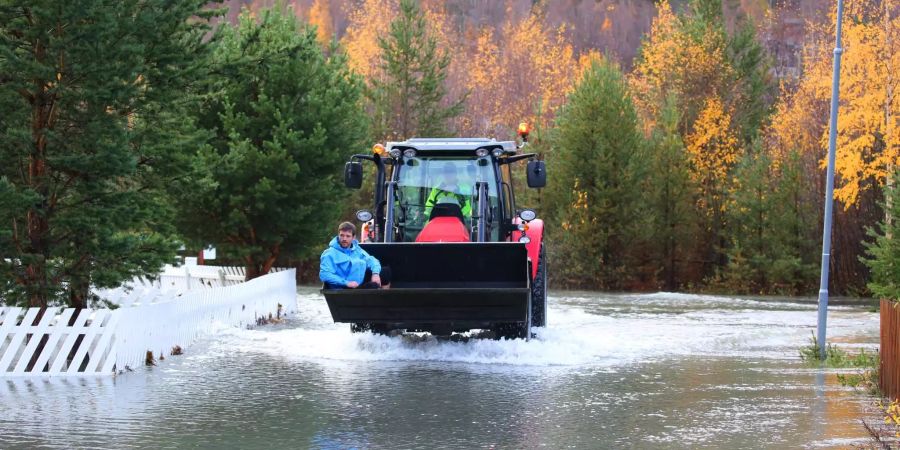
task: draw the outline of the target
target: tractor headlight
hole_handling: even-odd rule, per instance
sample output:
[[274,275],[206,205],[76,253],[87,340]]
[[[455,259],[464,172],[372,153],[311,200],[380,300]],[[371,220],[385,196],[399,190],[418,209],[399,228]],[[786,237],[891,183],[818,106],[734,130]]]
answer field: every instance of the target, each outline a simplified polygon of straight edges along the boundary
[[356,218],[361,222],[367,222],[373,218],[373,216],[371,212],[367,210],[359,210],[356,214]]
[[402,154],[402,153],[401,149],[397,148],[391,148],[390,152],[389,150],[389,156],[390,154],[391,158],[398,159]]
[[517,240],[521,243],[527,244],[531,242],[531,240],[528,236],[524,235]]
[[484,148],[477,148],[475,152],[476,156],[480,158],[485,157],[489,154],[489,153],[488,149]]
[[496,148],[492,151],[492,154],[495,158],[499,158],[503,153],[503,149],[501,148]]
[[529,209],[525,209],[521,211],[520,210],[519,215],[520,219],[526,222],[532,221],[536,218],[536,214],[535,211]]
[[417,153],[415,149],[410,149],[403,150],[403,156],[406,158],[415,158]]

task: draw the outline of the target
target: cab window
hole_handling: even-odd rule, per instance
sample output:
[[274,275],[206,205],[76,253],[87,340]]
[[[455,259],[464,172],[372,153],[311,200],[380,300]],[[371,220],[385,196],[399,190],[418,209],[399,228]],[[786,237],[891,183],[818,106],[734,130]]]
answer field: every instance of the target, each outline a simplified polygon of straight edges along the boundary
[[[462,214],[464,225],[471,230],[473,216],[477,210],[475,191],[476,182],[484,181],[488,183],[489,211],[496,211],[499,206],[498,189],[493,172],[493,166],[488,159],[464,158],[415,157],[404,159],[402,165],[396,168],[397,194],[394,203],[396,220],[400,230],[400,240],[407,242],[414,241],[429,220],[436,204],[441,203],[453,203],[458,205]],[[492,240],[496,239],[498,227],[491,224]],[[494,215],[489,213],[489,219]]]

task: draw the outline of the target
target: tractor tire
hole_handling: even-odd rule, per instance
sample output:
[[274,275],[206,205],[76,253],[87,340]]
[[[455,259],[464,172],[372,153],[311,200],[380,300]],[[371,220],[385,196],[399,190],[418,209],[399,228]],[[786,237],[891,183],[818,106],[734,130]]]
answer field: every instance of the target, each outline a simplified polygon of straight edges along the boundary
[[392,331],[385,326],[380,324],[358,323],[351,323],[350,326],[351,333],[371,332],[376,335],[388,335]]
[[502,340],[506,339],[510,340],[517,339],[526,339],[530,338],[530,327],[528,323],[504,323],[493,327],[492,330],[497,340]]
[[532,283],[532,296],[531,327],[542,327],[546,326],[547,294],[547,262],[544,248],[542,243],[539,253],[539,258],[536,275]]

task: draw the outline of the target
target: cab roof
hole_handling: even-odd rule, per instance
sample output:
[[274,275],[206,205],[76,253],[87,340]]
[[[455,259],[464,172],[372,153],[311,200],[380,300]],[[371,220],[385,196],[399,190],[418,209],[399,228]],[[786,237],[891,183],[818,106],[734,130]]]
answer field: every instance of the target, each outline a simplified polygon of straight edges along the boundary
[[505,154],[515,154],[517,149],[515,141],[496,141],[495,139],[481,138],[413,138],[405,141],[397,142],[387,142],[386,148],[387,152],[394,148],[398,148],[402,150],[409,149],[414,149],[418,152],[434,153],[437,154],[448,152],[449,153],[472,152],[480,148],[486,148],[492,150],[497,148],[501,148]]

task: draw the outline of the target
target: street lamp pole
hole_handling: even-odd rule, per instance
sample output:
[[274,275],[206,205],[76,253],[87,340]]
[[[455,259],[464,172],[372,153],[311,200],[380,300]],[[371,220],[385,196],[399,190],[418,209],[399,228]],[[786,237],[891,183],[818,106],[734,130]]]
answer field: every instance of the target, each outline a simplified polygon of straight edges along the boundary
[[836,35],[836,45],[834,51],[832,94],[830,113],[830,128],[827,173],[825,196],[825,204],[821,270],[818,306],[817,341],[819,348],[820,359],[825,360],[827,311],[828,301],[828,286],[831,243],[833,207],[834,173],[837,131],[837,118],[839,103],[840,63],[843,50],[841,42],[841,34],[843,10],[843,0],[837,0]]

